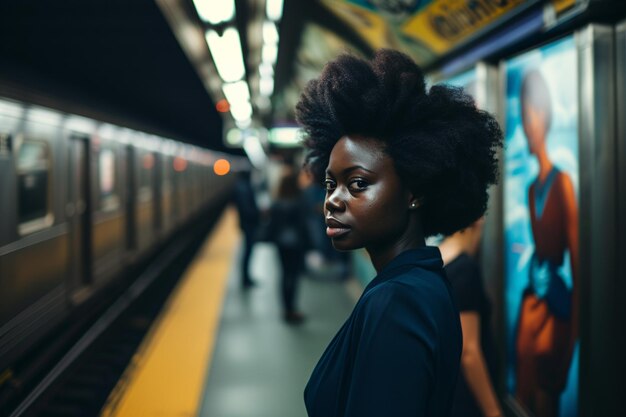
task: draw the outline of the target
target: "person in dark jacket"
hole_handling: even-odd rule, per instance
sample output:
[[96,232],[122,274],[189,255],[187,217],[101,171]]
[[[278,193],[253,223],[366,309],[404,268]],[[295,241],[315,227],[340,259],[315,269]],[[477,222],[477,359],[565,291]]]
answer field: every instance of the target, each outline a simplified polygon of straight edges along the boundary
[[326,231],[336,249],[344,251],[365,247],[378,274],[364,290],[352,313],[331,342],[313,371],[304,393],[306,408],[310,417],[449,417],[458,374],[462,345],[461,327],[450,284],[445,275],[439,249],[425,245],[425,238],[437,234],[448,235],[466,227],[483,215],[488,199],[487,187],[497,179],[497,149],[502,143],[502,132],[492,116],[476,108],[472,99],[459,89],[446,86],[434,86],[427,91],[422,71],[409,57],[397,51],[381,50],[369,62],[346,54],[327,64],[319,77],[307,85],[296,108],[296,116],[305,133],[304,143],[312,171],[326,187],[325,207]]
[[234,187],[233,195],[233,199],[238,211],[240,228],[244,237],[244,247],[240,265],[241,267],[241,284],[243,288],[254,287],[255,283],[250,276],[249,267],[252,250],[255,241],[260,219],[260,212],[257,205],[253,188],[251,182],[251,178],[250,171],[240,171]]
[[279,182],[277,196],[270,209],[270,234],[278,250],[282,270],[280,282],[282,306],[285,320],[291,324],[300,324],[305,317],[298,310],[296,306],[298,284],[300,275],[304,268],[304,259],[308,241],[305,220],[303,213],[301,201],[301,193],[298,182],[298,175],[291,166],[285,166],[283,174]]

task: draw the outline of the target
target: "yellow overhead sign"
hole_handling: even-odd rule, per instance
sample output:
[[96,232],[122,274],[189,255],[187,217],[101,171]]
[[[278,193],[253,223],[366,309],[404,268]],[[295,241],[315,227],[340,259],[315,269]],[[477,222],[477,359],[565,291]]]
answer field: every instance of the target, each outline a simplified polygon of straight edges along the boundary
[[439,0],[432,3],[408,20],[402,28],[402,32],[409,37],[427,46],[437,54],[443,54],[451,49],[462,40],[493,22],[506,13],[522,5],[527,0]]
[[549,7],[557,16],[566,11],[576,4],[578,0],[552,0],[543,2],[539,0],[421,0],[420,2],[388,3],[369,0],[320,0],[324,5],[341,19],[373,49],[385,47],[398,49],[408,53],[420,64],[426,64],[447,53],[468,39],[482,31],[487,31],[501,23],[502,19],[515,13],[527,6]]
[[568,9],[576,4],[576,0],[551,0],[551,2],[553,6],[556,13],[558,14]]

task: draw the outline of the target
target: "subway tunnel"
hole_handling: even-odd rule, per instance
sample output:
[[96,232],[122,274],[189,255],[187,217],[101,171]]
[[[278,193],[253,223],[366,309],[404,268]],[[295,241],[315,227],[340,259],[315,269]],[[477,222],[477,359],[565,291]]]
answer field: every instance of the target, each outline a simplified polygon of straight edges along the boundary
[[[334,178],[321,181],[306,168],[305,131],[296,118],[297,106],[310,81],[319,78],[325,64],[341,56],[369,60],[383,48],[402,52],[421,68],[428,93],[443,86],[465,94],[475,111],[491,114],[502,131],[502,146],[497,152],[498,180],[488,191],[489,199],[478,237],[458,255],[475,267],[474,281],[458,290],[447,234],[436,233],[421,242],[434,250],[448,275],[464,338],[476,334],[484,351],[489,388],[472,386],[469,359],[457,363],[466,398],[453,415],[531,417],[619,416],[624,392],[626,311],[620,297],[626,289],[626,2],[615,0],[460,1],[456,0],[109,0],[48,2],[24,0],[0,3],[0,414],[10,416],[142,416],[289,417],[308,416],[303,392],[317,364],[336,334],[348,324],[379,274],[366,247],[345,252],[337,242],[350,228],[323,220],[333,209]],[[275,208],[286,194],[298,204],[292,220]],[[299,224],[298,235],[277,237],[275,222]],[[365,379],[365,388],[398,383]],[[393,400],[384,409],[395,415]]]

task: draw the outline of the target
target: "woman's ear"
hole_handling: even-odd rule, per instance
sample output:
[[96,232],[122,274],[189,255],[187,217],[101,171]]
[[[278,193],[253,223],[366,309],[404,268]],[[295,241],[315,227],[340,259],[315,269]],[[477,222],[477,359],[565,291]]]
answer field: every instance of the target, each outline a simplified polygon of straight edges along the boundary
[[408,208],[411,210],[415,210],[419,208],[421,204],[420,198],[414,194],[412,193],[410,193],[409,197],[409,201]]

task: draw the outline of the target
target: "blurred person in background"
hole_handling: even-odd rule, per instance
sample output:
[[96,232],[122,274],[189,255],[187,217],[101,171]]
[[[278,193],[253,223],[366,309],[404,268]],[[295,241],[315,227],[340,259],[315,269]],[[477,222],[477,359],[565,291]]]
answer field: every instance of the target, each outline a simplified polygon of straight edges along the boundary
[[[311,173],[305,165],[300,171],[298,178],[299,187],[301,190],[301,203],[303,219],[305,223],[310,240],[308,249],[309,253],[313,252],[315,261],[313,267],[317,269],[323,264],[326,257],[326,246],[332,246],[324,231],[325,227],[323,213],[323,207],[325,192],[321,185],[316,183]],[[309,260],[313,257],[308,256]]]
[[252,287],[257,284],[253,281],[250,275],[250,260],[260,221],[260,212],[256,202],[254,190],[251,181],[251,171],[239,171],[233,192],[233,200],[236,206],[239,217],[239,225],[244,237],[243,253],[241,257],[240,268],[241,285],[244,289]]
[[276,197],[270,208],[269,233],[271,239],[277,246],[281,267],[281,299],[284,317],[285,321],[290,324],[299,324],[304,320],[304,316],[297,308],[297,293],[300,276],[304,268],[305,253],[309,241],[304,217],[302,213],[301,192],[298,181],[298,173],[288,161],[283,166],[283,172],[278,184]]
[[502,417],[503,413],[491,381],[496,374],[495,367],[496,363],[494,343],[491,328],[491,304],[484,289],[480,267],[476,259],[481,239],[484,217],[465,229],[445,238],[439,247],[444,263],[447,276],[450,281],[460,317],[463,336],[463,346],[461,360],[461,374],[457,382],[452,412],[453,417]]
[[323,209],[326,190],[316,181],[307,164],[300,170],[299,182],[302,193],[302,211],[310,243],[309,251],[307,255],[307,262],[311,275],[321,279],[345,279],[349,274],[349,264],[348,253],[335,250],[332,245],[331,241],[326,235]]

